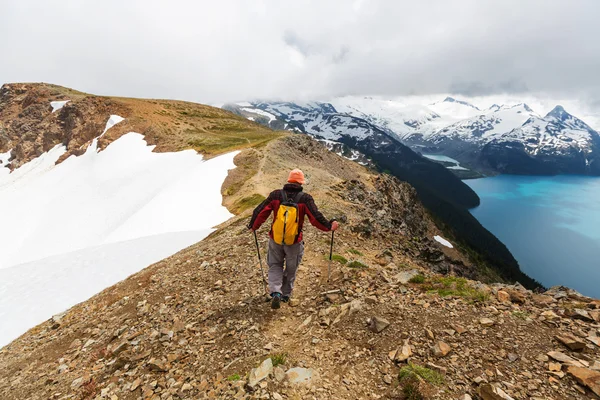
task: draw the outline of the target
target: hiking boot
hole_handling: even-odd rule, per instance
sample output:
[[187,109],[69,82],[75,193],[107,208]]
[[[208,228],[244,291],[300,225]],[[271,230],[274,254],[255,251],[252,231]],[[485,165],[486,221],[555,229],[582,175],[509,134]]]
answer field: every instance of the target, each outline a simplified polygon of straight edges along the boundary
[[281,298],[281,301],[285,303],[288,303],[290,299],[290,296],[283,295]]
[[275,293],[272,295],[271,308],[274,309],[279,309],[280,307],[280,303],[282,298],[280,293]]

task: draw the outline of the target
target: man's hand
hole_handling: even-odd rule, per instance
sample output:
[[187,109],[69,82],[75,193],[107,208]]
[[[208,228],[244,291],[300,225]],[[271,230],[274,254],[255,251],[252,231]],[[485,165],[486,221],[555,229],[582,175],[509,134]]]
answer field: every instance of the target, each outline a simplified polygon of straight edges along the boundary
[[333,221],[331,225],[331,231],[335,231],[336,230],[339,228],[339,223],[337,221]]

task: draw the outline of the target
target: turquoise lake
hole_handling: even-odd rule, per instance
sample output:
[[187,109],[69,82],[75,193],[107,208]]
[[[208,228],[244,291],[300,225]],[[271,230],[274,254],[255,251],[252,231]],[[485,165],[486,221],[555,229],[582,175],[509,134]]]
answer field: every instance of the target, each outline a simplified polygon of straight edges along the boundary
[[573,288],[588,296],[600,298],[600,177],[570,176],[539,177],[525,176],[501,175],[496,177],[471,180],[464,180],[481,197],[481,205],[471,210],[472,214],[507,246],[519,263],[523,271],[546,286],[563,285]]

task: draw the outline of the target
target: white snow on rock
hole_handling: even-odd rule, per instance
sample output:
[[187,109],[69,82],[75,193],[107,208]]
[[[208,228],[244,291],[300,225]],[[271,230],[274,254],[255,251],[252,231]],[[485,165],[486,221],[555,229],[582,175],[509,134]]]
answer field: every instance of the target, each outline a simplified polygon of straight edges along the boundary
[[438,235],[436,235],[435,237],[434,235],[434,240],[435,240],[441,244],[449,248],[453,248],[453,246],[449,241]]
[[56,101],[50,102],[50,104],[52,107],[52,113],[53,113],[59,110],[65,106],[70,100],[65,100],[67,101]]
[[[0,210],[11,210],[1,216],[0,228],[0,304],[0,347],[28,329],[137,271],[202,239],[212,231],[212,227],[232,216],[222,205],[220,189],[229,169],[234,168],[234,152],[206,161],[193,150],[171,153],[152,153],[153,146],[148,146],[142,135],[131,132],[113,142],[100,152],[91,145],[81,157],[70,157],[58,165],[54,164],[66,151],[61,144],[9,174],[0,174]],[[107,129],[120,121],[113,115],[107,124]]]
[[260,115],[269,118],[269,123],[277,119],[276,118],[273,114],[257,108],[251,108],[245,107],[241,110],[248,112]]

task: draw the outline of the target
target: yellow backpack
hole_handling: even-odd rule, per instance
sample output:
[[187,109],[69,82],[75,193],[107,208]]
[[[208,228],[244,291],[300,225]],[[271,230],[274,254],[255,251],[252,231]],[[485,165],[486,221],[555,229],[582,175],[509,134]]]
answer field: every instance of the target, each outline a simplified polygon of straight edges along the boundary
[[277,243],[283,245],[290,245],[294,244],[299,234],[299,221],[298,202],[302,196],[302,192],[297,194],[294,199],[288,199],[285,191],[282,189],[281,194],[283,199],[278,209],[278,211],[272,226],[273,239]]

